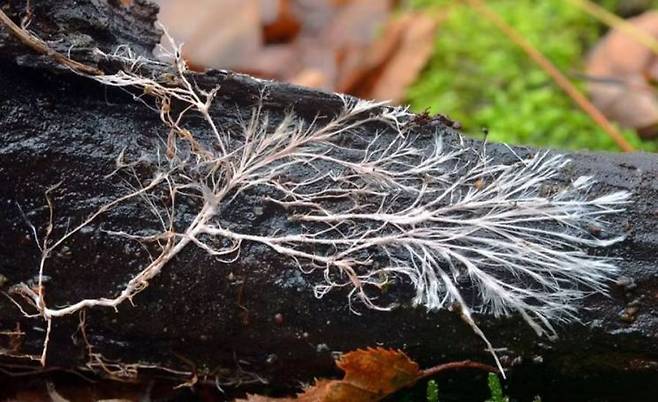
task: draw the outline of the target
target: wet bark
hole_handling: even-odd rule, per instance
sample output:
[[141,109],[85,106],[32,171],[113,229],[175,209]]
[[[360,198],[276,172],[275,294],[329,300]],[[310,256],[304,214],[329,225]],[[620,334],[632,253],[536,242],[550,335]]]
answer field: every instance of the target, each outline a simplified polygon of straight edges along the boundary
[[[345,292],[335,291],[318,301],[312,294],[313,275],[304,275],[269,248],[247,243],[235,264],[220,264],[201,249],[190,247],[172,261],[131,304],[121,305],[118,310],[91,309],[86,312],[85,332],[94,353],[125,364],[143,362],[186,372],[195,371],[213,377],[254,379],[253,372],[278,387],[296,387],[298,382],[333,373],[332,353],[377,345],[402,349],[424,366],[463,358],[491,361],[479,338],[452,312],[430,312],[405,305],[391,312],[375,312],[362,307],[360,317],[348,311]],[[44,192],[56,183],[63,183],[53,194],[55,209],[54,233],[59,233],[125,190],[119,178],[104,178],[113,169],[117,155],[124,149],[133,156],[148,152],[167,134],[157,114],[132,98],[132,94],[106,88],[61,67],[16,41],[4,29],[0,29],[0,284],[4,292],[14,284],[31,280],[38,272],[39,251],[30,232],[29,221],[43,235],[49,218]],[[583,301],[582,322],[561,325],[557,341],[538,338],[519,318],[499,319],[481,314],[476,320],[495,345],[508,348],[502,355],[520,389],[535,381],[540,393],[573,396],[574,389],[582,388],[591,395],[613,395],[621,389],[620,400],[651,398],[654,392],[645,386],[658,379],[658,157],[650,154],[573,153],[569,157],[574,161],[559,180],[566,182],[581,175],[594,175],[598,182],[591,196],[624,189],[634,194],[626,212],[611,218],[611,231],[628,235],[623,242],[597,252],[618,258],[623,276],[612,286],[611,297],[593,296]],[[131,7],[99,0],[74,1],[35,1],[30,29],[59,51],[70,51],[71,58],[106,71],[117,67],[101,63],[91,50],[96,47],[108,52],[127,43],[138,52],[148,56],[161,35],[153,25],[158,10],[146,1],[135,1]],[[46,286],[49,303],[63,305],[86,297],[111,296],[148,261],[148,253],[133,242],[104,234],[103,224],[120,223],[138,228],[153,225],[153,218],[145,211],[129,205],[100,220],[63,247],[48,261]],[[343,105],[338,96],[221,71],[210,71],[193,77],[201,88],[222,85],[213,109],[220,127],[235,127],[261,98],[274,121],[289,109],[305,120],[336,114]],[[0,347],[15,354],[39,354],[43,343],[45,322],[27,318],[4,296],[0,300],[0,332],[20,328],[21,336],[0,335]],[[68,369],[84,367],[90,355],[78,331],[79,315],[54,321],[47,366]],[[234,224],[244,226],[269,224],[271,211],[255,215],[254,208],[262,206],[261,194],[248,194],[231,214]],[[454,142],[459,136],[443,119],[420,120],[418,131],[441,131]],[[5,355],[0,362],[16,371],[38,366],[37,362]],[[25,1],[10,1],[2,9],[17,22],[24,11]],[[515,158],[505,146],[488,145],[488,151],[500,161],[511,161]],[[208,131],[201,122],[189,121],[195,132]],[[531,153],[532,149],[518,148],[518,153]]]

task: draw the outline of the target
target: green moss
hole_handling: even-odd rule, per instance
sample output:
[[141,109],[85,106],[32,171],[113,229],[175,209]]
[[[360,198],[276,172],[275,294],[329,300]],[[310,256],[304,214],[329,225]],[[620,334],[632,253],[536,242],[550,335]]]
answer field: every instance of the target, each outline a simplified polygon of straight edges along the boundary
[[[492,141],[571,149],[619,150],[613,141],[555,85],[548,75],[533,63],[523,51],[489,22],[463,3],[449,0],[416,0],[411,3],[417,7],[441,7],[448,15],[440,26],[436,41],[434,54],[426,70],[408,92],[408,100],[414,110],[419,111],[429,108],[432,112],[446,114],[461,122],[466,132],[479,133],[482,127],[488,127]],[[582,71],[583,56],[600,35],[601,26],[591,17],[564,1],[524,0],[492,0],[486,2],[564,72]],[[657,150],[656,144],[642,143],[632,131],[626,130],[623,135],[634,145],[643,150]],[[612,1],[607,1],[607,6],[614,6]],[[576,82],[582,89],[584,83]]]
[[490,398],[485,402],[509,402],[509,398],[505,397],[502,390],[502,386],[500,380],[497,375],[493,373],[489,373],[488,378],[488,385],[490,392]]
[[427,402],[439,402],[439,394],[438,385],[436,381],[434,380],[430,380],[427,384],[427,388],[426,392]]

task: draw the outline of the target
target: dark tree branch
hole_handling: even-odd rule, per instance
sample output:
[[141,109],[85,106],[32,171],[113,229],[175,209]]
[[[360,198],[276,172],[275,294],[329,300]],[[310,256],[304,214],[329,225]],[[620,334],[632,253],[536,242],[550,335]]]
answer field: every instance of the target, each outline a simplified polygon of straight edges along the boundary
[[[157,372],[186,380],[190,375],[229,382],[267,380],[284,387],[332,372],[332,351],[346,351],[374,345],[403,349],[425,367],[452,360],[473,359],[491,362],[480,339],[451,311],[430,312],[407,303],[388,313],[357,306],[360,317],[348,311],[346,291],[336,290],[318,300],[314,296],[312,286],[323,279],[321,273],[307,275],[269,247],[245,241],[237,261],[223,264],[200,248],[189,247],[174,257],[144,291],[116,309],[88,308],[84,320],[77,313],[53,321],[47,365],[64,369],[86,367],[125,375],[154,366],[166,369]],[[34,241],[31,224],[40,237],[47,229],[49,211],[44,194],[53,184],[62,183],[52,194],[54,209],[53,232],[61,235],[107,203],[126,193],[126,182],[116,175],[108,178],[120,154],[133,159],[152,154],[154,146],[167,141],[167,130],[158,114],[132,99],[135,94],[108,88],[63,68],[11,38],[5,29],[0,29],[0,243],[0,286],[6,295],[14,284],[36,284],[41,252]],[[625,240],[607,248],[588,251],[617,258],[621,273],[609,296],[594,295],[582,301],[578,321],[557,326],[557,341],[540,338],[518,317],[501,319],[477,314],[476,321],[495,346],[504,346],[503,362],[519,380],[527,373],[549,373],[565,383],[586,375],[598,378],[597,388],[646,381],[658,371],[658,278],[655,260],[658,253],[658,158],[649,154],[574,153],[567,156],[573,161],[554,182],[557,187],[584,175],[594,176],[598,183],[591,190],[591,198],[623,189],[632,195],[625,212],[610,216],[605,235],[625,234]],[[149,228],[156,223],[150,212],[129,203],[105,215],[53,252],[42,279],[48,304],[62,307],[81,299],[115,295],[148,261],[154,249],[107,233],[111,227]],[[161,35],[153,25],[157,9],[143,0],[129,8],[101,0],[36,2],[30,30],[60,54],[111,75],[121,66],[98,57],[93,48],[109,53],[121,45],[130,45],[139,54],[148,55]],[[339,96],[220,71],[188,76],[201,88],[221,87],[211,108],[217,125],[223,130],[237,131],[260,103],[274,125],[290,110],[303,121],[326,121],[340,113],[345,103]],[[0,346],[5,364],[38,367],[38,362],[20,357],[42,353],[45,321],[26,317],[6,296],[0,299]],[[248,192],[222,216],[223,222],[246,231],[270,225],[291,230],[282,212],[261,202],[266,193]],[[415,128],[425,139],[438,130],[450,145],[459,143],[461,137],[441,121],[417,119]],[[489,144],[486,152],[498,163],[511,163],[535,151]],[[185,128],[207,139],[212,135],[200,117],[186,119]],[[16,22],[24,10],[24,1],[9,1],[2,9]],[[413,291],[402,283],[383,298],[407,300]],[[194,205],[182,205],[175,226],[187,220]],[[144,76],[159,77],[168,72],[145,66]],[[377,123],[367,123],[372,132],[389,129]],[[135,174],[148,173],[148,168],[136,166]],[[479,155],[463,155],[464,163]],[[484,146],[473,141],[474,150]]]

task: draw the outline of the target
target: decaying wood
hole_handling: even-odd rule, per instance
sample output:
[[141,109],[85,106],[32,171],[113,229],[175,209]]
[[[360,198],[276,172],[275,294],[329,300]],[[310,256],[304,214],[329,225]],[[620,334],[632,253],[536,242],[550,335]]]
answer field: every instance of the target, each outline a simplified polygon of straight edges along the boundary
[[[265,381],[285,387],[332,372],[332,353],[376,345],[402,349],[426,368],[444,361],[470,359],[491,362],[480,339],[451,311],[430,312],[406,303],[389,313],[356,306],[360,316],[348,310],[346,291],[334,291],[316,300],[312,287],[318,274],[303,275],[295,265],[263,245],[245,244],[237,261],[223,264],[200,248],[189,247],[175,257],[144,291],[114,310],[94,308],[53,321],[47,358],[47,368],[88,369],[117,376],[158,374],[177,377],[181,382],[196,379],[232,384]],[[50,210],[46,199],[53,201],[53,233],[64,233],[103,205],[125,193],[125,181],[110,174],[123,151],[134,157],[151,152],[154,144],[168,136],[158,113],[135,101],[132,94],[99,85],[15,40],[4,28],[0,30],[0,210],[0,286],[6,295],[15,283],[36,284],[40,255],[31,227],[40,235],[47,231]],[[567,156],[573,161],[556,182],[566,183],[585,174],[598,180],[590,196],[624,190],[633,194],[625,212],[609,217],[611,233],[627,235],[624,241],[594,252],[616,258],[622,274],[611,287],[611,296],[594,295],[582,301],[581,321],[557,326],[558,340],[537,337],[520,317],[501,319],[483,314],[475,319],[494,345],[506,348],[499,353],[514,382],[539,372],[560,379],[564,390],[584,376],[594,377],[589,388],[604,390],[621,384],[625,387],[658,378],[658,157],[647,154],[574,153]],[[28,27],[44,44],[95,71],[115,72],[118,65],[104,61],[93,48],[110,53],[121,45],[130,45],[136,53],[148,56],[161,35],[154,25],[156,7],[142,0],[127,7],[116,1],[35,1]],[[42,283],[50,305],[63,306],[77,300],[115,294],[148,260],[148,250],[135,242],[105,233],[102,225],[119,224],[137,229],[154,225],[151,213],[130,204],[117,208],[54,252]],[[201,88],[221,87],[212,106],[218,127],[236,129],[260,103],[274,123],[290,111],[306,121],[338,115],[344,103],[339,96],[219,71],[211,71],[190,77]],[[46,328],[43,320],[26,317],[7,296],[0,298],[0,347],[2,363],[16,372],[38,369]],[[248,193],[224,217],[229,224],[243,227],[274,225],[287,228],[262,202],[263,194]],[[459,135],[441,119],[418,118],[418,132],[438,131],[449,141],[459,141]],[[487,151],[498,162],[511,161],[534,150],[488,144]],[[26,13],[26,2],[10,1],[1,9],[16,22]],[[186,127],[195,132],[209,132],[200,119],[190,119]],[[406,297],[411,290],[402,285],[386,297]],[[636,395],[651,391],[640,385]],[[383,128],[373,123],[373,132]]]

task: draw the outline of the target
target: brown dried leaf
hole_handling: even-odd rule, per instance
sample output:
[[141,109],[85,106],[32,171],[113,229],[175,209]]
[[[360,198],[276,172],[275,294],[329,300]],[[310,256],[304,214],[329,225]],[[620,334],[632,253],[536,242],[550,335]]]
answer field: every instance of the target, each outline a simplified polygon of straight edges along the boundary
[[275,43],[288,42],[294,39],[301,29],[301,23],[294,12],[291,0],[274,0],[276,1],[261,2],[262,11],[261,9],[263,28],[263,36],[266,43]]
[[337,363],[338,367],[345,371],[344,381],[376,394],[389,394],[414,383],[421,374],[419,367],[402,352],[380,348],[372,348],[365,350],[358,350],[344,355]]
[[341,77],[337,84],[337,91],[353,94],[360,97],[371,99],[390,100],[394,102],[399,102],[403,100],[407,89],[415,80],[432,54],[435,36],[439,21],[439,17],[427,13],[409,12],[391,20],[387,24],[381,36],[368,48],[367,52],[361,52],[363,60],[356,64],[343,69]]
[[159,18],[177,42],[185,44],[183,51],[187,60],[196,66],[200,66],[220,68],[235,68],[242,65],[249,65],[251,59],[263,49],[260,2],[256,0],[202,0],[192,1],[170,0],[157,0],[161,7]]
[[371,99],[390,100],[395,103],[399,103],[404,99],[407,89],[417,78],[431,56],[434,46],[435,37],[439,21],[437,17],[426,13],[410,12],[390,22],[386,32],[394,33],[394,37],[385,34],[378,42],[387,41],[395,44],[393,52],[382,59],[383,63],[367,77],[363,78],[360,85],[351,91],[355,95]]
[[365,50],[361,49],[356,49],[355,53],[362,58],[356,63],[352,60],[353,64],[343,66],[339,79],[336,85],[337,92],[342,92],[355,94],[364,88],[370,89],[377,78],[381,69],[394,54],[402,39],[404,33],[405,25],[398,19],[393,19],[387,23],[381,36]]
[[[658,58],[649,48],[638,42],[620,28],[616,28],[609,32],[600,42],[589,56],[586,70],[590,95],[593,103],[609,118],[616,121],[625,127],[636,129],[647,138],[658,136],[658,98],[652,84],[658,77]],[[658,39],[658,11],[650,11],[627,21],[637,28]]]
[[177,41],[185,44],[184,56],[193,69],[201,71],[206,67],[226,68],[264,78],[281,80],[334,91],[357,85],[365,75],[370,76],[372,71],[382,65],[395,50],[400,35],[392,33],[386,41],[378,41],[381,29],[390,18],[395,0],[272,0],[268,1],[252,0],[198,0],[194,2],[182,0],[154,0],[161,5],[160,19]]
[[272,398],[255,395],[248,395],[246,400],[238,400],[245,402],[287,402],[291,401],[304,402],[340,402],[344,401],[359,402],[375,402],[403,388],[414,384],[422,375],[418,365],[407,357],[403,352],[378,348],[371,348],[347,353],[342,356],[337,363],[338,367],[345,371],[345,377],[341,380],[317,380],[314,385],[295,398]]

